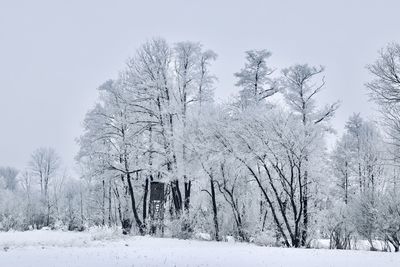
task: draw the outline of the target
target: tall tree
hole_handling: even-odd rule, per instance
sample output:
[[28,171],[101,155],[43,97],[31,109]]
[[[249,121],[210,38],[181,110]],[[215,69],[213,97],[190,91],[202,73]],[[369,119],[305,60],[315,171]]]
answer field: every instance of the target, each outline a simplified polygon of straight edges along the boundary
[[[309,135],[309,127],[313,127],[313,124],[322,124],[329,121],[338,107],[338,103],[337,102],[327,106],[321,110],[316,110],[316,102],[315,98],[320,91],[324,88],[325,83],[324,76],[318,84],[314,80],[319,79],[319,75],[323,73],[324,69],[322,66],[318,67],[311,67],[306,64],[303,65],[295,65],[282,71],[284,77],[282,81],[285,99],[294,112],[298,115],[303,125],[305,138]],[[303,177],[304,191],[302,195],[304,212],[303,216],[302,245],[306,245],[309,225],[309,200],[310,194],[309,190],[312,179],[309,178],[309,153],[306,146],[305,149],[305,160]]]
[[[137,124],[139,113],[130,113],[126,104],[120,97],[124,89],[121,84],[121,80],[105,82],[99,89],[102,94],[101,103],[97,104],[94,109],[89,112],[85,119],[85,133],[79,140],[81,148],[77,158],[95,172],[90,175],[96,175],[101,181],[103,196],[102,201],[103,219],[105,222],[105,211],[106,191],[110,192],[110,188],[107,190],[106,186],[116,185],[115,180],[122,184],[122,189],[114,188],[115,195],[119,198],[121,197],[120,190],[123,196],[129,196],[130,200],[130,205],[136,225],[141,234],[145,234],[145,226],[140,218],[136,203],[137,199],[137,192],[135,192],[134,179],[137,174],[143,170],[138,160],[138,154],[144,150],[142,140],[144,129]],[[129,226],[131,224],[126,222],[130,216],[126,214],[125,210],[121,205],[121,199],[119,199],[120,209],[120,219],[124,231],[129,231]],[[126,223],[127,227],[123,227]]]
[[46,208],[46,226],[50,225],[51,205],[49,191],[49,184],[51,180],[57,173],[59,169],[60,165],[60,159],[59,157],[53,148],[47,148],[41,147],[34,151],[31,156],[30,165],[32,173],[39,179],[40,189],[42,200]]
[[181,157],[181,167],[182,179],[184,183],[184,207],[186,211],[189,211],[191,187],[192,182],[188,175],[187,166],[189,159],[188,151],[186,146],[188,141],[187,133],[188,123],[190,123],[189,110],[191,102],[192,103],[198,102],[198,108],[201,109],[205,102],[212,100],[212,87],[213,77],[209,74],[208,67],[211,61],[216,58],[216,54],[211,50],[203,52],[200,43],[184,42],[180,42],[174,46],[176,82],[177,87],[179,112],[178,118],[181,123],[180,131],[180,143],[182,144]]
[[251,50],[245,52],[246,56],[246,60],[245,67],[241,71],[234,74],[238,80],[236,85],[242,89],[239,92],[240,101],[240,105],[244,108],[248,106],[256,104],[265,99],[273,95],[278,91],[278,87],[276,82],[271,76],[274,70],[267,65],[267,60],[271,55],[270,51],[264,50]]

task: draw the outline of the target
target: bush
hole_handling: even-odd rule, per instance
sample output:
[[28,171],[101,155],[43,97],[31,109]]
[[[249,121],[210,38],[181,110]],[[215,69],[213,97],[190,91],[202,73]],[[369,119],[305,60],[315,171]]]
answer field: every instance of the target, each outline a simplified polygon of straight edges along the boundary
[[91,235],[91,240],[95,241],[108,240],[114,240],[122,237],[122,235],[121,231],[119,227],[93,227],[89,229],[90,237]]
[[15,229],[18,227],[19,223],[17,219],[17,218],[12,215],[5,215],[2,219],[0,223],[0,229],[3,231],[7,231]]
[[187,239],[191,239],[193,236],[194,232],[193,230],[194,222],[190,217],[183,215],[180,218],[171,220],[167,220],[165,225],[167,230],[166,232],[168,236],[169,234],[172,238]]
[[260,232],[250,238],[251,242],[260,246],[266,246],[275,247],[280,245],[277,242],[276,235],[274,232],[270,231],[263,231],[261,232]]

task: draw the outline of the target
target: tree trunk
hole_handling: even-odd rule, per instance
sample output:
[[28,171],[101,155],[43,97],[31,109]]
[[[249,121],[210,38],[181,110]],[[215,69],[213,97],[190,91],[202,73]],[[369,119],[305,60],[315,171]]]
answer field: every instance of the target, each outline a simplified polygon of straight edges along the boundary
[[81,226],[83,230],[84,222],[83,206],[83,195],[82,190],[81,188],[80,195],[80,209],[81,225]]
[[131,180],[130,173],[127,173],[127,178],[128,188],[131,200],[131,203],[135,221],[136,221],[137,226],[141,235],[144,235],[144,228],[142,222],[139,217],[136,207],[136,205],[133,188]]
[[145,224],[146,226],[147,212],[147,202],[149,186],[149,180],[147,177],[145,180],[144,190],[143,203],[142,218],[144,226]]
[[117,201],[117,205],[118,215],[122,226],[123,222],[123,219],[121,206],[121,202],[119,192],[117,186],[114,189],[114,194]]
[[261,231],[264,231],[266,225],[266,221],[268,213],[268,211],[266,208],[265,213],[263,218],[262,227]]
[[348,169],[348,163],[346,160],[345,165],[345,182],[344,186],[345,192],[345,204],[349,203],[348,202],[348,192],[349,186]]
[[49,226],[50,224],[50,208],[51,210],[50,203],[48,189],[48,182],[49,181],[45,180],[45,184],[44,185],[45,189],[44,193],[45,197],[45,203],[47,212],[46,213],[46,226]]
[[175,211],[175,213],[177,217],[180,217],[182,209],[182,197],[179,186],[179,181],[177,180],[175,180],[171,182],[171,189],[172,195]]
[[215,231],[215,236],[214,236],[216,241],[219,241],[219,230],[218,217],[218,213],[216,201],[215,187],[213,178],[210,179],[211,194],[213,211],[213,219]]
[[108,226],[111,227],[112,223],[112,193],[111,189],[112,189],[111,183],[111,179],[109,180],[108,197]]
[[189,181],[184,183],[184,207],[185,211],[189,212],[190,204],[191,187],[191,181]]
[[[308,171],[306,170],[304,174],[304,181],[303,204],[303,227],[301,240],[301,244],[302,246],[306,246],[307,239],[308,235],[308,224],[309,220],[308,211]],[[308,161],[307,158],[306,161]]]
[[102,187],[103,191],[102,198],[102,224],[104,227],[105,223],[105,199],[106,195],[105,188],[105,182],[106,181],[102,180]]
[[400,241],[397,237],[397,235],[398,234],[394,233],[393,234],[388,236],[388,238],[387,238],[389,242],[393,245],[395,252],[399,252],[400,245]]
[[50,204],[50,203],[47,199],[47,215],[46,226],[49,226],[50,224],[50,207],[51,209]]

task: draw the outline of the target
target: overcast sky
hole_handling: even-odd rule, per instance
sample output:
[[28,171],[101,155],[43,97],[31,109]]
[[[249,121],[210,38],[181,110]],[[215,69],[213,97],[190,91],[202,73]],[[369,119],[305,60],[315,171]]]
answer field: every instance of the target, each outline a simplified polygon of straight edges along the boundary
[[0,166],[10,165],[21,169],[25,167],[33,150],[41,146],[52,146],[57,150],[65,164],[71,167],[78,149],[75,140],[82,132],[82,121],[87,110],[93,106],[97,98],[96,88],[104,81],[115,77],[138,46],[152,37],[164,37],[171,43],[178,41],[199,41],[219,55],[213,69],[219,79],[216,95],[220,100],[235,92],[233,73],[239,70],[244,63],[244,51],[251,49],[269,49],[273,54],[270,60],[271,66],[279,68],[298,63],[321,64],[326,67],[326,89],[320,98],[321,104],[340,99],[342,104],[334,121],[335,129],[341,131],[346,120],[353,112],[360,112],[364,117],[372,116],[374,107],[368,100],[364,84],[370,77],[364,66],[374,61],[380,48],[393,41],[400,42],[400,1],[305,1],[216,1],[123,1],[77,0],[59,1],[55,0],[39,1],[0,0]]

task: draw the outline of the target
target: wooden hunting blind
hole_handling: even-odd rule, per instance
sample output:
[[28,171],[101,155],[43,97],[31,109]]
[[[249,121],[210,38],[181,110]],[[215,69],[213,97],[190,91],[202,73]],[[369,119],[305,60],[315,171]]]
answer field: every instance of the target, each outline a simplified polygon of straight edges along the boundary
[[150,185],[150,201],[149,206],[150,210],[151,228],[152,233],[156,233],[158,228],[159,229],[163,232],[164,207],[165,196],[164,187],[164,183],[160,182],[151,182]]

